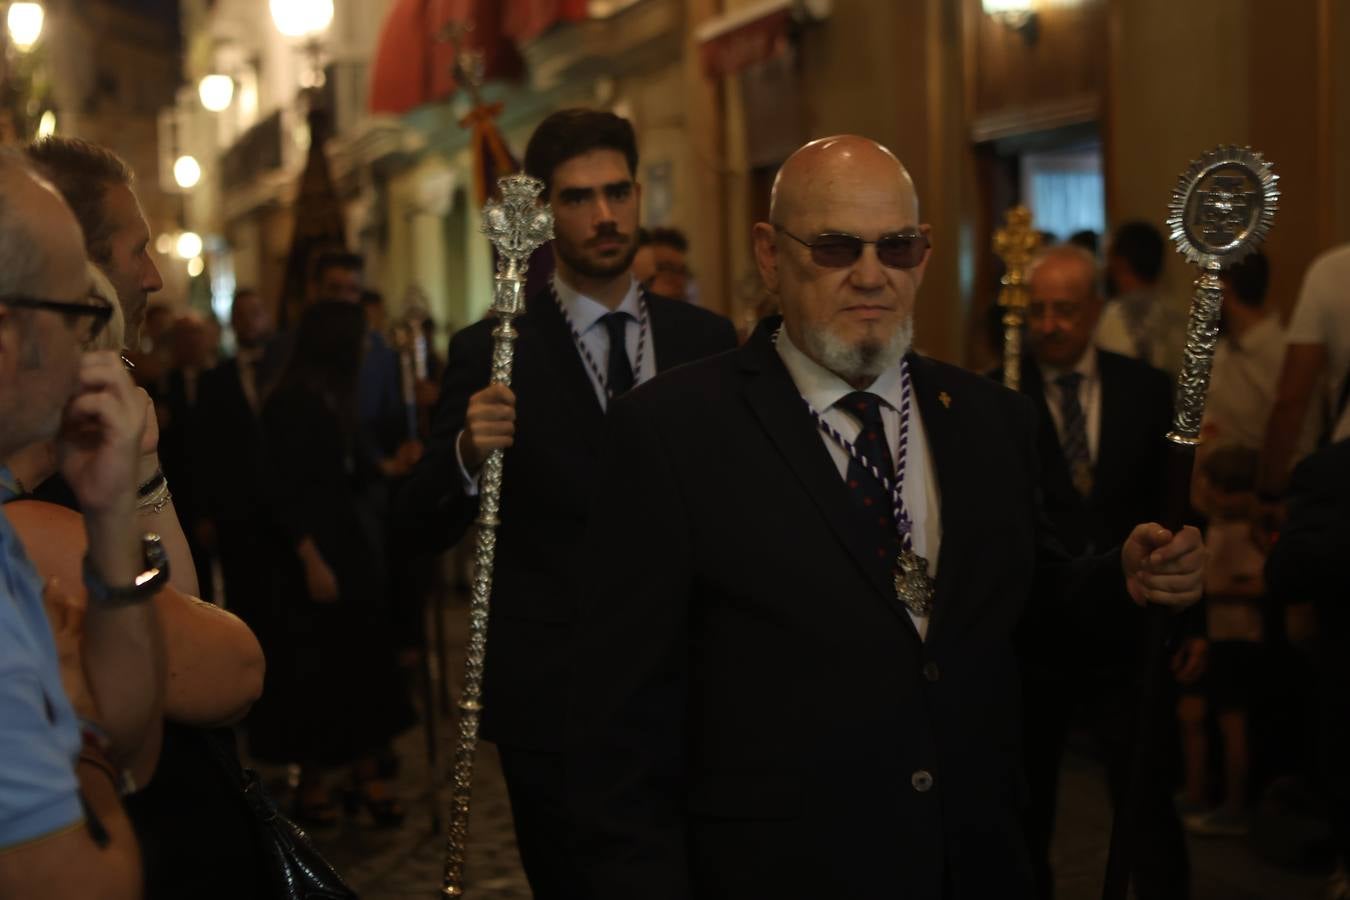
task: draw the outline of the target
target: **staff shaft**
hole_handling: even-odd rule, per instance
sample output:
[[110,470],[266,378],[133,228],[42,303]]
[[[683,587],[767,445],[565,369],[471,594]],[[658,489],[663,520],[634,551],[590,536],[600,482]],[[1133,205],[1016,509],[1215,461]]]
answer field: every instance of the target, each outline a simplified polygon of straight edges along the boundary
[[[503,476],[504,450],[497,449],[490,452],[482,470],[471,599],[469,613],[470,632],[464,667],[464,678],[458,707],[460,714],[452,781],[452,795],[443,894],[449,897],[462,897],[475,757],[479,741],[482,686],[496,545],[496,529],[500,522],[500,495]],[[510,386],[516,333],[509,318],[505,318],[493,331],[494,342],[491,383]]]
[[[1152,605],[1147,610],[1147,636],[1140,663],[1134,735],[1128,790],[1116,800],[1102,900],[1126,900],[1137,862],[1138,838],[1146,809],[1159,788],[1156,780],[1162,777],[1157,746],[1160,736],[1155,726],[1157,718],[1171,712],[1161,707],[1166,680],[1170,675],[1165,648],[1176,618],[1168,608]],[[1173,429],[1167,436],[1168,447],[1166,506],[1161,524],[1175,534],[1192,518],[1190,498],[1196,448],[1210,380],[1222,300],[1218,260],[1210,260],[1197,282],[1190,315],[1183,365],[1178,380]]]

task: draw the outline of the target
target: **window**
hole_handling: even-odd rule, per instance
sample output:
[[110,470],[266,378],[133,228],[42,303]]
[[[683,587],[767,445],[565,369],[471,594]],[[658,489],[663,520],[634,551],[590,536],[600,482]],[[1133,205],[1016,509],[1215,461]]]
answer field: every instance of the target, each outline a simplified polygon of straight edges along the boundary
[[1064,240],[1076,232],[1090,230],[1100,235],[1106,227],[1104,187],[1100,147],[1096,145],[1073,150],[1026,153],[1021,159],[1022,196],[1032,212],[1035,226],[1040,230],[1052,233],[1060,240]]

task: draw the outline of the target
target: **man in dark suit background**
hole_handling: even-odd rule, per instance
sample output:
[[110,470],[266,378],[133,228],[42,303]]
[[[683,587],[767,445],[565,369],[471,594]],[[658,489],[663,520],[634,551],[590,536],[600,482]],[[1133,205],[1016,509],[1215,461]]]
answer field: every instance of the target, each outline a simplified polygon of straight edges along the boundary
[[[1028,268],[1027,342],[1031,354],[1022,356],[1021,389],[1037,409],[1037,441],[1044,508],[1055,538],[1073,555],[1099,552],[1122,542],[1136,523],[1157,518],[1163,511],[1166,465],[1165,439],[1173,412],[1169,377],[1146,363],[1094,347],[1093,340],[1102,309],[1096,260],[1089,252],[1072,245],[1056,245],[1041,253]],[[1024,737],[1030,800],[1028,832],[1039,897],[1052,898],[1055,888],[1050,862],[1060,766],[1071,719],[1090,732],[1106,764],[1114,798],[1127,790],[1135,706],[1132,683],[1137,671],[1134,655],[1143,644],[1146,622],[1142,610],[1121,606],[1117,646],[1084,645],[1080,636],[1053,619],[1029,620],[1023,631]],[[1141,900],[1188,897],[1188,866],[1184,836],[1171,798],[1175,780],[1161,772],[1140,788],[1151,794],[1134,883]],[[1162,760],[1174,757],[1177,744],[1172,704],[1160,702],[1154,732]],[[1203,642],[1183,654],[1187,667],[1203,657]]]
[[545,198],[554,212],[556,274],[547,288],[527,299],[525,314],[514,321],[519,333],[512,387],[489,386],[494,319],[489,318],[459,332],[450,344],[441,395],[426,455],[400,493],[395,520],[408,539],[437,550],[462,537],[477,511],[478,472],[492,448],[512,447],[506,457],[486,665],[483,734],[497,744],[508,787],[523,864],[537,899],[581,897],[565,848],[561,770],[567,650],[577,607],[568,576],[574,566],[585,574],[612,564],[604,550],[582,544],[588,506],[599,474],[597,454],[609,400],[665,370],[736,346],[733,328],[726,319],[690,305],[645,293],[630,273],[639,221],[641,188],[636,180],[637,149],[631,124],[609,113],[569,109],[548,117],[533,133],[525,157],[525,171],[545,182]]
[[[1015,628],[1027,603],[1077,624],[1085,636],[1129,601],[1186,604],[1198,597],[1204,551],[1194,528],[1175,536],[1155,524],[1136,527],[1121,551],[1073,565],[1038,523],[1034,416],[1029,403],[986,379],[908,352],[914,300],[930,252],[913,185],[897,159],[873,141],[848,136],[812,142],[791,157],[777,176],[769,222],[755,225],[756,258],[767,287],[781,298],[783,320],[767,320],[743,349],[681,368],[614,404],[601,486],[585,543],[606,562],[588,567],[573,662],[566,779],[573,854],[585,896],[594,900],[689,898],[1026,898],[1032,886],[1024,836]],[[936,579],[928,605],[920,570]]]
[[203,537],[210,537],[219,556],[227,605],[256,628],[262,613],[269,607],[272,588],[270,557],[273,546],[267,500],[269,489],[259,416],[265,391],[272,377],[263,364],[272,330],[265,304],[255,290],[241,289],[234,296],[230,314],[237,352],[200,376],[198,392],[196,444],[194,450],[199,475],[201,510],[205,525]]
[[159,452],[163,474],[173,485],[175,507],[196,569],[200,598],[215,601],[212,574],[213,549],[203,539],[200,524],[204,508],[202,494],[203,473],[193,454],[197,431],[201,427],[200,382],[212,356],[211,333],[202,317],[195,313],[186,313],[175,318],[170,330],[170,367],[152,388],[160,430]]

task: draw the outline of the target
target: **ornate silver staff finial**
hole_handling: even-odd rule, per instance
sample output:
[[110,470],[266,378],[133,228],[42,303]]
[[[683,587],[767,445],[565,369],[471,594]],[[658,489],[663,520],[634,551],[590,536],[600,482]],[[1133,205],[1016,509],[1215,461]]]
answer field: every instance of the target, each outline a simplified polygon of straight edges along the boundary
[[1179,372],[1174,427],[1167,439],[1177,443],[1192,445],[1198,443],[1217,337],[1222,293],[1217,273],[1258,249],[1272,225],[1280,194],[1271,165],[1253,149],[1223,144],[1192,162],[1173,190],[1167,221],[1170,235],[1184,259],[1202,268],[1192,303],[1182,368]]
[[[470,635],[466,654],[455,760],[451,784],[452,798],[442,893],[446,897],[462,897],[474,763],[478,742],[483,672],[502,484],[504,450],[490,452],[482,470],[469,621]],[[517,334],[512,320],[524,311],[524,288],[530,255],[553,236],[553,216],[550,209],[537,203],[544,186],[540,180],[519,173],[498,179],[500,198],[484,206],[482,229],[498,251],[492,311],[499,321],[493,332],[494,336],[491,383],[510,385]]]
[[550,208],[538,205],[538,198],[544,188],[543,182],[528,175],[518,174],[498,179],[500,200],[491,200],[484,206],[481,230],[493,244],[501,257],[498,266],[500,272],[508,261],[523,265],[537,248],[553,237],[553,217]]

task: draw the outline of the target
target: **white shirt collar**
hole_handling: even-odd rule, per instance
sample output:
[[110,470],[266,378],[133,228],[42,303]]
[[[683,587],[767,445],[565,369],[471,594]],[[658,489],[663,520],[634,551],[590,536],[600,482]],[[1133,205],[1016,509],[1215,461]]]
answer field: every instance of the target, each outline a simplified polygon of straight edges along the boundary
[[[841,378],[809,357],[793,344],[785,328],[780,328],[776,342],[776,349],[798,390],[813,409],[823,413],[856,389]],[[866,390],[877,395],[897,412],[902,408],[902,386],[899,366],[891,366],[881,373]]]
[[[602,317],[612,311],[608,307],[596,300],[581,293],[565,283],[556,272],[552,276],[552,284],[558,298],[579,334],[584,334],[597,324]],[[628,313],[636,322],[640,319],[640,307],[639,303],[640,285],[630,274],[628,291],[615,311]]]
[[1084,383],[1089,383],[1097,379],[1098,369],[1098,351],[1094,345],[1089,344],[1086,350],[1073,367],[1065,368],[1040,365],[1043,381],[1048,385],[1058,386],[1055,381],[1060,376],[1069,372],[1076,372],[1083,376]]

